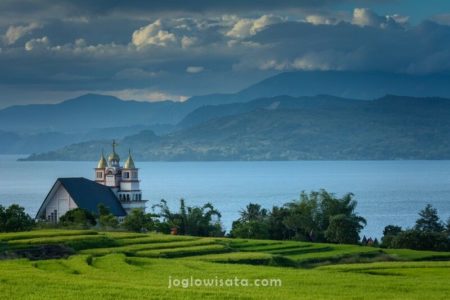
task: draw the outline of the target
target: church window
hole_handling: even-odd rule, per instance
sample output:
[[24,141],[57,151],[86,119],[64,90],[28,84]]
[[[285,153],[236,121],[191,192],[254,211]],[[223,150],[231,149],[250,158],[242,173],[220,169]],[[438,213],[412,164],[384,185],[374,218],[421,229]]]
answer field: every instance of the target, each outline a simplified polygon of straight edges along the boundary
[[103,178],[103,173],[101,172],[97,172],[97,178]]
[[130,201],[130,197],[128,193],[127,196],[127,201]]
[[124,176],[122,177],[126,178],[129,178],[129,172],[124,172]]
[[137,172],[132,172],[132,178],[137,178]]

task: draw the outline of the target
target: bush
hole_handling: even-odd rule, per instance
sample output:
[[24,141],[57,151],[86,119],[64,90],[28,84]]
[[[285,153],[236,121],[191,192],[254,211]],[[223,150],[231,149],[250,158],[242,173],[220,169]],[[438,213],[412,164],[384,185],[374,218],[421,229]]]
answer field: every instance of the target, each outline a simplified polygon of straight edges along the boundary
[[104,204],[100,203],[98,206],[98,210],[99,214],[98,221],[99,224],[102,229],[111,228],[117,228],[119,224],[117,217],[116,217],[110,213],[110,211]]
[[154,222],[151,214],[146,214],[143,210],[139,209],[134,209],[126,216],[122,225],[126,230],[137,232],[149,231],[154,229]]
[[439,232],[421,231],[413,229],[403,231],[394,237],[393,238],[391,244],[392,248],[404,248],[418,250],[450,251],[450,242],[449,238],[447,234],[443,232]]
[[450,232],[445,228],[438,215],[437,210],[433,208],[429,203],[424,209],[419,212],[419,219],[417,219],[415,227],[413,229],[403,230],[398,226],[390,225],[385,227],[382,240],[382,246],[389,248],[405,248],[419,250],[450,251]]
[[60,225],[67,227],[84,228],[88,228],[96,225],[96,220],[93,214],[86,210],[81,208],[75,208],[77,209],[69,210],[65,215],[61,216],[59,221]]
[[402,232],[402,228],[399,226],[393,225],[389,225],[384,228],[383,233],[382,242],[381,246],[387,248],[392,248],[392,242],[394,238],[395,237],[400,233]]
[[17,204],[14,204],[5,209],[1,204],[0,207],[0,232],[14,232],[31,230],[35,224],[34,220],[27,214],[25,213],[25,209]]

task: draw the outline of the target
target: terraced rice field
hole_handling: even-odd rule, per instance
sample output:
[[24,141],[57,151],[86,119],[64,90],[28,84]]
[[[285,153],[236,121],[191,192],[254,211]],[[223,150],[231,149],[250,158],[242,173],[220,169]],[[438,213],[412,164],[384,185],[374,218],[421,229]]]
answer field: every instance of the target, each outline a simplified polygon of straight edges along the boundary
[[[4,254],[0,264],[0,299],[171,299],[175,298],[188,299],[373,299],[450,299],[450,253],[423,251],[382,249],[349,245],[320,244],[289,241],[273,241],[193,237],[130,233],[63,230],[44,230],[15,234],[0,234],[0,252]],[[63,249],[72,251],[61,258],[30,260],[17,256],[26,256],[33,249],[46,249],[50,245],[62,245]],[[276,279],[276,286],[257,286],[256,281]],[[240,286],[226,284],[236,279],[242,280]],[[204,279],[213,282],[213,286],[205,286]],[[201,286],[192,284],[195,280],[203,280]]]

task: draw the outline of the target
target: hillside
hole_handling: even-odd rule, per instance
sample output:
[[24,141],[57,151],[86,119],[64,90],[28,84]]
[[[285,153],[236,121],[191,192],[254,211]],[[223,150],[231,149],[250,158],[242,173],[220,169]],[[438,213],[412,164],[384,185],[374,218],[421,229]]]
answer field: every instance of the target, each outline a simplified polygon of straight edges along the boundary
[[186,109],[179,103],[168,101],[149,103],[151,102],[124,101],[112,96],[99,95],[95,94],[89,94],[65,101],[57,104],[42,104],[36,105],[14,106],[0,110],[0,128],[5,131],[20,131],[43,132],[48,131],[71,132],[112,127],[123,127],[139,125],[165,124],[176,123],[190,111]]
[[377,72],[326,71],[297,71],[295,72],[285,72],[268,78],[234,94],[217,94],[193,97],[187,102],[194,103],[198,106],[226,104],[238,102],[247,102],[253,99],[286,95],[295,97],[304,96],[313,96],[323,94],[331,95],[339,97],[361,99],[372,99],[381,97],[387,94],[391,94],[418,97],[428,97],[432,96],[445,97],[450,97],[450,90],[447,83],[450,82],[450,76],[445,74],[425,75],[413,75]]
[[[125,137],[120,144],[125,148],[119,149],[124,153],[127,146],[131,147],[137,160],[341,160],[428,159],[450,159],[450,100],[441,98],[419,98],[388,96],[371,101],[352,100],[327,96],[293,98],[285,96],[256,100],[249,103],[206,107],[192,113],[181,123],[178,131],[160,137],[149,131],[144,131],[136,135]],[[30,156],[29,160],[96,160],[100,150],[108,145],[109,141],[105,140],[75,144],[55,151]]]
[[[450,293],[450,289],[447,283],[450,267],[450,253],[423,251],[387,249],[350,245],[318,244],[290,241],[249,240],[116,232],[105,232],[74,230],[44,230],[28,232],[0,234],[0,288],[5,299],[44,298],[85,299],[110,298],[130,299],[147,298],[219,299],[228,298],[259,299],[298,299],[299,295],[306,299],[334,299],[338,298],[391,299],[409,297],[416,298],[441,299]],[[240,286],[175,286],[177,279],[191,279],[244,280]],[[266,286],[256,286],[265,279],[276,279]],[[26,257],[31,259],[12,259]]]

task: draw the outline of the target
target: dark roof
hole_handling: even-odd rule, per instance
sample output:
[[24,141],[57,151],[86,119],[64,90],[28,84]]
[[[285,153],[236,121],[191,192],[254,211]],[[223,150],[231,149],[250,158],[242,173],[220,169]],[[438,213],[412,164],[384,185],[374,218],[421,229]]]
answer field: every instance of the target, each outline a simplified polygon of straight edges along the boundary
[[84,178],[58,178],[56,182],[60,182],[70,195],[79,208],[85,209],[96,215],[98,205],[102,203],[107,207],[114,216],[125,216],[126,213],[116,196],[110,188],[106,186]]

